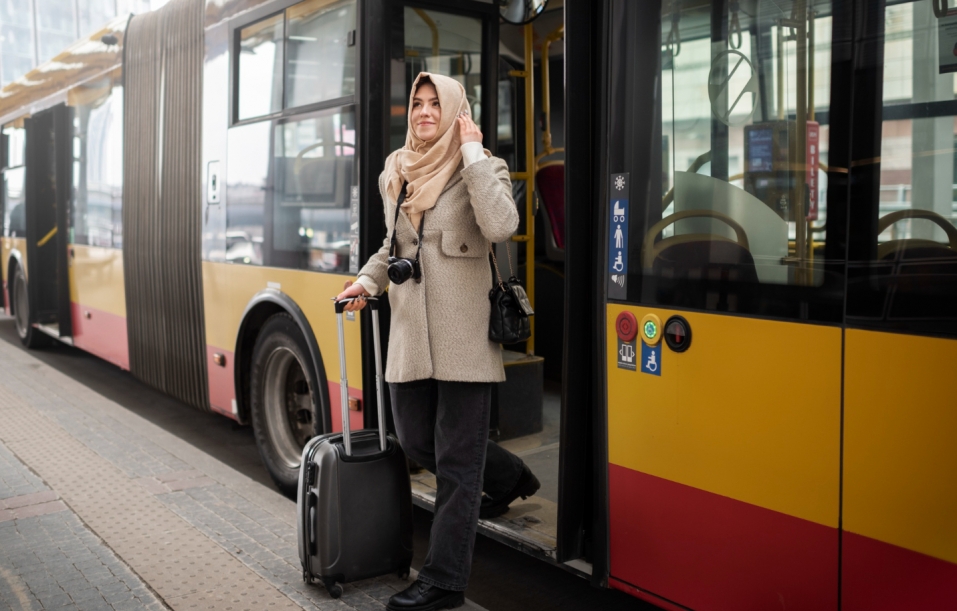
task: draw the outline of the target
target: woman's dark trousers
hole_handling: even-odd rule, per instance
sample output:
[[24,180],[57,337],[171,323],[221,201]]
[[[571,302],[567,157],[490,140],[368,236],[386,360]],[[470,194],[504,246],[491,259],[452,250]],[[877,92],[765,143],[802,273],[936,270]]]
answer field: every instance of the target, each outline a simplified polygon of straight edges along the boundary
[[428,552],[418,579],[424,582],[446,590],[465,591],[469,577],[482,491],[494,498],[501,498],[516,485],[524,465],[519,458],[488,439],[492,383],[451,382],[429,379],[390,385],[393,414],[400,444],[411,459],[435,475],[437,482],[435,510]]

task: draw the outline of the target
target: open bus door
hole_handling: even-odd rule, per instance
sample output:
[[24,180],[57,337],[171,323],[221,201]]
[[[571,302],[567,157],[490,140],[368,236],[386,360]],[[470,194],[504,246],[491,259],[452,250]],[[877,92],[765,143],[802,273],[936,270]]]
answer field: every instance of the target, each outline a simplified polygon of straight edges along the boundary
[[73,161],[71,108],[61,104],[25,119],[26,143],[26,199],[27,287],[30,329],[24,341],[31,345],[40,339],[35,337],[36,329],[56,337],[69,337],[72,333],[68,267],[68,211],[71,200]]
[[[591,370],[593,360],[586,355],[594,337],[588,326],[570,320],[564,306],[567,294],[561,264],[551,267],[551,277],[529,271],[546,260],[534,247],[535,195],[527,187],[534,184],[538,140],[535,130],[541,99],[538,71],[549,59],[555,64],[552,112],[556,132],[563,132],[564,83],[561,77],[562,45],[553,44],[551,52],[537,43],[552,35],[552,43],[560,38],[567,7],[560,2],[536,4],[530,25],[510,24],[500,19],[508,7],[489,2],[385,2],[386,24],[368,23],[370,37],[382,27],[389,47],[387,57],[372,55],[369,68],[371,94],[377,69],[386,76],[388,109],[384,143],[367,147],[366,151],[381,151],[381,157],[370,159],[364,188],[375,189],[382,157],[405,144],[408,90],[419,71],[439,72],[457,79],[464,85],[484,138],[484,146],[507,161],[512,171],[513,193],[523,221],[512,243],[497,245],[497,256],[503,275],[507,273],[506,249],[510,249],[516,273],[525,280],[531,294],[547,280],[554,291],[540,291],[536,307],[536,344],[505,346],[506,382],[498,385],[493,398],[493,439],[522,458],[543,484],[536,496],[513,502],[507,515],[479,522],[481,534],[584,576],[591,572],[592,503],[597,492],[591,477],[590,401],[566,400],[566,379],[574,390],[592,387],[581,375]],[[431,509],[434,496],[434,478],[424,472],[413,475],[413,497],[417,505]],[[384,229],[374,204],[366,219],[363,243],[380,245]],[[575,279],[593,278],[587,262],[591,259],[590,248],[579,243],[580,265],[575,267]],[[588,226],[590,198],[570,207],[568,214]],[[371,117],[366,126],[375,134],[377,117]],[[576,330],[572,342],[564,341],[572,327]],[[554,188],[561,193],[566,186],[558,183]]]

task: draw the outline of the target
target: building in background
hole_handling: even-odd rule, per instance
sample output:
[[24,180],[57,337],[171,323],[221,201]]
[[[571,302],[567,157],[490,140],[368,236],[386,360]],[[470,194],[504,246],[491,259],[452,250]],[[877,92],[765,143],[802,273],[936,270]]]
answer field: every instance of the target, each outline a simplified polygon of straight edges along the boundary
[[146,12],[161,7],[168,0],[0,0],[0,88],[25,74],[35,67],[52,58],[80,37],[88,35],[117,15]]

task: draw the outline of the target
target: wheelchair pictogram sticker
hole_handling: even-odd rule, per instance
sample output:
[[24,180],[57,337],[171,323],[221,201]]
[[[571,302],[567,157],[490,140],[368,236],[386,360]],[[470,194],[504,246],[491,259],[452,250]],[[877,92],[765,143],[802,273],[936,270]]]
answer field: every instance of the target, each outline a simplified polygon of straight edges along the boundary
[[641,372],[657,376],[661,376],[661,343],[651,346],[642,341],[641,358],[640,362],[641,366]]
[[[713,115],[724,124],[730,126],[741,126],[749,121],[758,102],[759,84],[758,76],[750,60],[741,51],[727,50],[718,55],[712,63],[708,81],[709,96]],[[750,105],[745,98],[750,94]]]

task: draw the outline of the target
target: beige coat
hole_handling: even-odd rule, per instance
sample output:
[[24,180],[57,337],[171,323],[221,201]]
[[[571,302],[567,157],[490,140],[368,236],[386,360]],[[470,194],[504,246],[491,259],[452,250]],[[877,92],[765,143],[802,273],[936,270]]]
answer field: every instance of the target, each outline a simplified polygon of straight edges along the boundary
[[[518,227],[519,217],[513,200],[508,169],[503,160],[493,157],[475,162],[455,173],[431,210],[425,213],[421,255],[422,281],[409,280],[400,285],[391,285],[387,275],[387,262],[396,203],[387,197],[385,172],[379,180],[388,232],[381,248],[358,273],[372,278],[380,288],[389,285],[389,298],[392,311],[389,350],[385,376],[387,382],[398,383],[431,378],[447,381],[496,382],[505,380],[500,346],[487,339],[490,310],[488,294],[493,285],[488,259],[488,242],[501,242],[509,238]],[[414,258],[416,247],[412,242],[418,237],[404,210],[398,218],[398,257]]]

